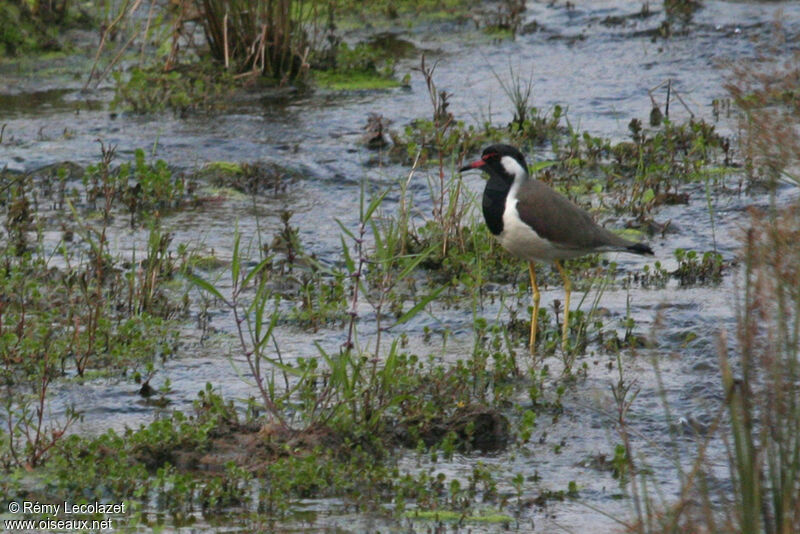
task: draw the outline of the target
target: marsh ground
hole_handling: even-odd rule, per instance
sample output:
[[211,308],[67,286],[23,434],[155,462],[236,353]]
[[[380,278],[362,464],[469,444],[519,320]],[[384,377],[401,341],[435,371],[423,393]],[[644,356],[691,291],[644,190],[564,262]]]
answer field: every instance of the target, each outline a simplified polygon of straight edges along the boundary
[[[160,420],[180,429],[172,412],[194,413],[215,405],[206,384],[239,415],[214,415],[202,436],[167,438],[157,451],[140,447],[129,451],[131,466],[138,461],[154,481],[128,499],[136,503],[138,525],[164,523],[167,529],[261,528],[300,532],[436,531],[447,513],[455,513],[447,531],[608,532],[634,525],[641,493],[631,498],[631,466],[642,472],[665,509],[678,498],[683,478],[725,398],[718,366],[718,334],[737,329],[736,304],[742,281],[739,257],[750,209],[770,207],[769,189],[747,175],[738,116],[724,87],[733,66],[754,58],[777,39],[776,20],[786,38],[775,57],[792,58],[800,14],[796,3],[708,2],[686,15],[669,14],[659,5],[588,2],[527,3],[515,35],[486,31],[479,22],[497,5],[472,9],[472,15],[341,31],[352,44],[386,31],[408,44],[393,66],[397,79],[409,74],[406,86],[381,90],[245,88],[212,111],[138,113],[108,109],[115,93],[111,81],[83,89],[91,54],[0,62],[0,165],[4,175],[5,264],[14,264],[9,246],[20,234],[58,280],[85,263],[95,272],[112,263],[130,297],[107,305],[116,322],[125,305],[158,318],[133,325],[148,341],[126,331],[128,355],[69,345],[47,395],[45,421],[64,421],[72,406],[81,413],[67,433],[92,439],[111,429],[131,440],[158,440],[156,429],[132,439],[125,431]],[[629,225],[656,250],[656,259],[616,256],[613,278],[603,262],[575,264],[580,310],[593,316],[567,356],[557,351],[555,313],[563,296],[557,277],[543,266],[549,349],[533,360],[525,351],[529,299],[526,270],[480,237],[456,259],[444,260],[427,248],[425,224],[436,224],[440,175],[433,148],[428,163],[412,168],[418,139],[427,135],[417,121],[431,117],[431,98],[419,65],[423,52],[438,89],[448,92],[448,113],[474,132],[478,147],[489,124],[504,130],[516,111],[502,84],[531,83],[530,101],[543,117],[564,113],[542,141],[525,140],[528,159],[560,162],[545,177],[595,211],[601,221],[617,230]],[[337,436],[331,427],[290,438],[262,416],[265,409],[237,335],[239,323],[229,307],[186,279],[186,272],[211,282],[224,296],[236,291],[232,263],[251,269],[265,258],[273,326],[267,344],[275,347],[271,379],[284,385],[283,372],[342,351],[355,312],[356,349],[380,362],[390,354],[414,355],[453,392],[453,407],[426,391],[432,403],[415,414],[434,419],[437,408],[454,416],[427,435],[391,411],[408,400],[380,407],[405,426],[376,452],[362,435]],[[380,282],[383,260],[371,251],[389,220],[411,227],[426,261],[413,265],[402,284]],[[448,184],[462,184],[459,224],[473,233],[481,229],[477,199],[483,183],[479,176],[454,177],[460,158],[479,152],[467,140],[448,152],[442,165]],[[120,204],[104,213],[104,173],[99,141],[116,150],[109,169],[134,161],[131,176],[166,196],[151,205],[122,187],[111,195]],[[5,489],[33,496],[75,495],[76,488],[22,469],[6,454],[4,467],[15,474]],[[370,114],[382,115],[390,145],[376,151],[363,143]],[[624,158],[626,142],[666,156],[625,176],[623,169],[642,160]],[[728,485],[724,441],[712,440],[704,454],[719,470],[718,488]],[[506,446],[475,447],[472,436],[485,415]],[[67,302],[92,303],[92,281],[64,284]],[[694,133],[665,133],[671,126],[647,125],[654,105],[664,113],[668,82],[670,124]],[[365,266],[357,271],[368,282],[352,302],[353,269],[342,247]],[[29,227],[15,231],[21,210],[16,189],[27,191]],[[797,188],[783,183],[774,192],[780,207],[797,199]],[[474,372],[466,391],[451,385],[459,364]],[[360,455],[371,453],[385,472],[359,472]],[[64,453],[47,452],[64,471],[84,464]],[[384,193],[371,225],[363,224],[364,204]],[[292,398],[276,410],[296,417],[305,401]],[[89,479],[99,496],[120,494],[120,488]],[[373,429],[370,416],[350,413],[352,420]],[[311,467],[330,464],[326,449],[346,468]],[[204,476],[222,471],[222,481],[203,485]],[[296,462],[264,469],[275,456]],[[367,362],[347,376],[369,376]],[[632,119],[645,124],[637,141]],[[360,449],[350,458],[339,457],[349,446]],[[363,227],[364,251],[353,239]],[[698,122],[715,133],[697,135]]]

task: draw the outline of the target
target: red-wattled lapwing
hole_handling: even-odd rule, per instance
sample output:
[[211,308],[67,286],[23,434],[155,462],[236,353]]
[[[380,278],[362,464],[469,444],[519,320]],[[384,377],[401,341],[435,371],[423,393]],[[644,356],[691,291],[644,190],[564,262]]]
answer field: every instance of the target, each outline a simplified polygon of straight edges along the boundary
[[462,168],[460,172],[472,169],[480,169],[488,173],[489,179],[484,190],[482,206],[486,223],[490,231],[508,251],[518,258],[528,261],[534,306],[531,320],[530,351],[534,353],[540,295],[535,276],[534,261],[554,262],[562,277],[565,288],[565,302],[562,341],[562,347],[566,349],[568,327],[571,283],[560,261],[598,252],[620,251],[652,256],[652,249],[646,243],[636,243],[622,238],[596,224],[588,213],[543,183],[530,177],[524,157],[516,148],[503,144],[495,144],[485,149],[480,159]]

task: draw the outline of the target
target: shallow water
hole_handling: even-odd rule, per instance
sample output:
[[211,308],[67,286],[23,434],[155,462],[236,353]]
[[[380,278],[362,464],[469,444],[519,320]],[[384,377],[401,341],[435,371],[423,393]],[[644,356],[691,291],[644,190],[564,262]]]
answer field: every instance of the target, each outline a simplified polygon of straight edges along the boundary
[[[334,216],[354,228],[362,178],[377,186],[393,184],[410,171],[402,166],[365,167],[374,154],[357,144],[369,112],[381,113],[399,129],[413,119],[430,115],[429,98],[415,58],[399,61],[398,76],[412,71],[411,89],[346,93],[320,92],[274,98],[244,98],[225,113],[211,116],[198,114],[182,119],[166,114],[143,116],[109,113],[107,105],[113,95],[108,86],[81,92],[83,80],[65,73],[88,63],[80,58],[37,76],[0,64],[0,126],[6,125],[0,149],[0,166],[24,172],[67,160],[85,165],[99,160],[98,138],[117,146],[120,159],[127,159],[140,147],[180,168],[195,169],[210,161],[273,162],[298,171],[303,176],[279,196],[237,199],[182,212],[166,219],[175,245],[186,242],[229,259],[235,220],[243,236],[255,235],[257,223],[267,237],[280,228],[279,209],[288,205],[304,245],[321,259],[340,257],[339,232]],[[557,103],[567,108],[569,122],[596,135],[617,140],[627,137],[630,119],[648,117],[652,105],[648,91],[669,79],[688,107],[673,104],[670,117],[677,123],[693,114],[710,121],[712,100],[724,98],[725,63],[754,55],[754,40],[768,37],[779,12],[788,36],[800,33],[800,3],[705,2],[689,23],[675,22],[670,39],[654,38],[646,31],[656,29],[664,18],[654,3],[650,18],[625,18],[623,24],[603,24],[606,17],[631,15],[639,11],[641,3],[621,1],[583,1],[572,10],[546,2],[529,2],[524,23],[537,22],[541,30],[498,42],[473,29],[473,25],[422,26],[400,33],[437,62],[435,79],[440,89],[452,94],[450,111],[467,122],[509,122],[513,113],[495,75],[508,80],[509,67],[534,84],[532,103],[545,111]],[[668,495],[677,489],[672,440],[652,362],[657,360],[664,389],[675,417],[705,423],[720,393],[715,336],[720,329],[733,330],[736,281],[733,268],[719,287],[678,288],[674,280],[664,289],[609,289],[601,302],[613,318],[624,318],[628,297],[638,331],[656,341],[656,348],[623,357],[624,373],[642,389],[629,418],[637,437],[634,450],[647,451],[647,461]],[[433,464],[408,455],[400,464],[409,470],[428,469],[466,480],[476,460],[493,465],[503,493],[514,494],[510,482],[516,473],[541,475],[540,489],[565,490],[570,480],[579,483],[580,497],[575,501],[549,502],[546,508],[527,507],[511,530],[549,532],[558,527],[569,532],[610,531],[620,527],[615,520],[630,517],[632,503],[616,497],[620,488],[609,472],[590,467],[590,457],[612,454],[617,441],[610,387],[619,377],[612,355],[589,354],[587,379],[564,397],[564,412],[555,424],[543,413],[530,444],[523,451],[492,456],[460,456]],[[715,234],[702,187],[697,189],[688,205],[663,207],[654,215],[659,222],[671,220],[673,232],[652,240],[657,256],[669,271],[676,267],[673,249],[719,250],[727,260],[735,257],[746,206],[766,204],[766,198],[726,195],[714,199]],[[201,344],[193,325],[188,325],[181,351],[156,374],[155,387],[169,377],[171,408],[186,409],[208,381],[226,398],[244,399],[254,391],[233,368],[245,366],[220,339]],[[86,418],[74,431],[95,432],[149,422],[160,410],[142,402],[131,382],[97,381],[59,386],[55,407],[78,401]],[[445,309],[434,305],[436,312],[405,325],[412,353],[439,353],[440,347],[420,341],[422,327],[454,332],[443,358],[451,360],[472,349],[472,318],[470,309]],[[309,500],[310,519],[285,527],[302,531],[409,527],[353,514],[335,502]],[[301,329],[281,326],[277,336],[286,359],[317,354],[313,341],[332,351],[344,341],[341,330],[325,328],[311,335]],[[146,232],[132,231],[120,219],[111,242],[122,255],[145,247]],[[430,210],[424,175],[419,172],[411,186],[419,209]],[[637,271],[650,259],[615,257],[622,270]],[[231,319],[220,312],[212,319],[212,327],[231,332]],[[497,300],[480,311],[490,322],[503,313]],[[541,305],[563,298],[561,287],[547,287]],[[676,448],[693,451],[693,437],[688,431],[675,440]],[[723,120],[717,127],[724,133],[735,134],[734,123]],[[467,175],[465,183],[477,193],[483,181]],[[471,532],[500,531],[502,526],[470,526]],[[660,105],[667,95],[663,87],[652,94]],[[412,522],[422,532],[430,525]],[[688,331],[699,335],[687,342]]]

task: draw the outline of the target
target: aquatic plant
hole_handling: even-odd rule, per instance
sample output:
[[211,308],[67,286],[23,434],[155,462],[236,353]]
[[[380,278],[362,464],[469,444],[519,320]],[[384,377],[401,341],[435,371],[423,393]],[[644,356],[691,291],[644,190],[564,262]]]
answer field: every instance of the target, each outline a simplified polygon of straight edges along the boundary
[[741,146],[744,158],[744,167],[752,184],[764,183],[774,188],[779,182],[799,184],[800,178],[795,170],[797,155],[800,151],[800,135],[795,127],[800,116],[797,94],[797,73],[800,68],[800,55],[796,53],[784,62],[776,60],[776,52],[787,39],[782,30],[777,27],[774,42],[759,45],[756,59],[729,65],[730,72],[725,85],[733,104],[740,112],[737,116],[743,135]]
[[[779,182],[794,183],[794,176],[787,170],[797,138],[790,130],[797,127],[796,115],[770,99],[775,79],[788,80],[783,69],[772,70],[760,64],[735,66],[728,89],[743,112],[745,171],[754,183],[764,182],[771,192],[769,206],[763,210],[751,209],[741,236],[741,249],[734,264],[741,266],[736,279],[735,321],[732,333],[723,328],[716,333],[720,389],[703,423],[676,419],[660,374],[658,362],[654,360],[666,420],[673,440],[668,449],[680,486],[679,495],[669,498],[657,496],[659,483],[649,469],[647,459],[627,446],[625,456],[631,475],[630,495],[634,506],[633,521],[626,526],[630,532],[730,532],[769,533],[792,532],[800,528],[800,495],[797,454],[800,441],[800,411],[795,392],[800,373],[798,362],[800,346],[800,269],[800,250],[798,246],[800,207],[794,200],[783,206],[774,194]],[[701,280],[716,283],[727,265],[717,252],[696,253],[676,250],[679,267],[673,275],[689,284]],[[688,427],[694,449],[688,461],[679,436]]]
[[734,485],[733,504],[726,517],[727,524],[742,532],[787,532],[800,528],[800,491],[796,482],[800,473],[797,456],[800,439],[800,406],[793,391],[800,376],[800,319],[800,270],[798,240],[800,207],[796,204],[783,211],[773,211],[765,217],[755,217],[746,238],[743,255],[745,287],[737,311],[737,335],[740,354],[740,378],[735,378],[724,331],[721,336],[719,349],[722,379],[726,394],[725,407],[730,426],[728,430],[730,473]]
[[303,23],[318,15],[318,6],[299,0],[260,0],[255,2],[243,1],[199,0],[193,3],[200,14],[199,20],[202,26],[213,58],[236,73],[254,71],[284,82],[302,75],[307,68],[307,57],[312,45]]
[[[172,355],[177,335],[168,320],[181,313],[180,291],[167,286],[186,258],[169,254],[171,236],[156,225],[158,214],[151,218],[147,241],[139,258],[134,244],[132,257],[123,259],[111,253],[109,246],[110,227],[133,183],[139,188],[141,204],[149,210],[174,205],[176,188],[164,163],[154,168],[145,163],[143,152],[137,155],[137,164],[126,171],[112,168],[116,150],[102,143],[99,163],[74,173],[61,167],[27,175],[0,174],[0,188],[9,195],[1,201],[9,238],[0,247],[0,369],[4,391],[0,420],[4,429],[0,441],[0,463],[6,471],[14,466],[36,467],[48,461],[69,428],[81,416],[73,406],[66,406],[59,417],[50,415],[52,386],[68,377],[84,378],[93,373],[153,377],[157,364]],[[54,246],[45,243],[41,229],[46,218],[56,218],[64,228],[62,241]],[[42,205],[45,200],[52,200],[56,211],[50,214]]]
[[[124,161],[115,167],[117,157],[116,146],[106,144],[100,139],[101,158],[98,163],[87,166],[81,177],[81,183],[83,187],[83,200],[90,209],[94,210],[98,209],[97,200],[103,201],[100,207],[104,226],[108,224],[113,214],[124,205],[131,216],[130,224],[133,228],[137,223],[158,221],[164,215],[196,200],[194,196],[195,183],[191,178],[187,178],[183,173],[173,172],[163,160],[149,162],[143,149],[135,149],[133,161]],[[79,209],[72,202],[72,209]],[[101,238],[106,239],[102,231]]]
[[504,0],[492,5],[490,9],[482,7],[476,10],[478,12],[472,14],[472,18],[475,24],[476,28],[481,28],[483,32],[492,37],[500,39],[507,38],[513,39],[519,30],[523,20],[523,14],[526,9],[525,2],[520,0]]
[[726,266],[721,254],[710,251],[704,252],[701,257],[695,250],[686,251],[682,249],[677,249],[674,251],[675,257],[679,264],[676,270],[672,275],[678,279],[681,286],[687,286],[700,283],[719,284],[722,280],[723,272]]
[[[440,368],[423,373],[415,367],[415,360],[401,354],[398,339],[392,340],[387,353],[382,340],[389,307],[394,318],[392,322],[395,326],[410,321],[443,291],[443,287],[415,296],[407,290],[416,267],[425,260],[430,251],[413,254],[401,254],[400,225],[377,216],[387,192],[376,195],[367,203],[366,190],[362,188],[359,225],[354,233],[340,220],[343,261],[340,268],[323,265],[313,258],[305,256],[297,262],[309,265],[316,286],[350,280],[347,292],[334,292],[325,308],[306,310],[309,316],[317,317],[330,307],[341,312],[343,302],[349,302],[344,327],[345,338],[337,353],[330,353],[319,346],[320,356],[300,359],[296,365],[284,362],[274,334],[275,326],[282,316],[269,282],[268,269],[273,267],[271,256],[264,257],[253,267],[244,269],[245,262],[239,236],[235,237],[230,276],[233,284],[228,297],[211,282],[192,274],[188,277],[197,287],[215,298],[233,313],[240,348],[247,362],[249,372],[259,392],[262,408],[281,432],[317,432],[322,426],[382,439],[388,420],[399,418],[395,425],[406,425],[416,433],[434,432],[417,429],[417,425],[430,424],[430,414],[420,420],[419,410],[428,410],[433,406],[427,399],[420,405],[410,401],[405,388],[434,388],[443,392],[449,391],[449,398],[462,398],[462,406],[470,406],[474,402],[466,391],[456,392],[472,381],[466,378],[452,383]],[[359,303],[363,300],[371,306],[377,322],[373,353],[370,358],[358,338]],[[300,399],[304,410],[288,410]],[[488,373],[485,361],[474,373]],[[407,378],[398,382],[399,373],[407,374]],[[447,420],[447,415],[439,414],[436,418]],[[412,304],[410,308],[404,309],[409,298]],[[301,247],[294,247],[296,252],[303,253]]]
[[69,0],[52,1],[48,0],[7,0],[0,5],[0,56],[12,57],[31,52],[44,52],[61,50],[64,46],[59,38],[62,30],[76,23],[88,24],[88,20],[84,13]]
[[110,106],[112,110],[125,110],[137,113],[153,113],[165,110],[171,110],[181,117],[193,111],[209,112],[221,108],[224,104],[224,98],[230,96],[235,87],[233,76],[226,71],[222,71],[200,63],[193,68],[179,69],[165,72],[163,68],[154,66],[133,67],[126,73],[116,71],[112,73],[115,83],[115,94]]
[[[800,408],[793,392],[800,375],[798,364],[800,302],[797,240],[790,237],[797,235],[800,209],[796,203],[788,208],[754,216],[743,238],[742,263],[742,285],[737,298],[735,343],[731,343],[725,329],[718,332],[718,351],[723,395],[712,411],[709,423],[700,427],[695,441],[696,450],[687,468],[676,460],[681,493],[674,500],[654,498],[652,488],[658,487],[643,457],[636,462],[630,444],[626,445],[625,459],[631,474],[631,495],[636,507],[635,522],[628,527],[637,532],[713,531],[761,533],[792,532],[800,526],[800,493],[796,483],[798,474],[797,445],[800,438]],[[711,458],[710,449],[718,441],[722,441],[730,485],[713,483],[719,476],[719,459]],[[675,419],[661,385],[665,414],[673,433],[684,423]],[[676,444],[672,453],[681,458]]]
[[395,70],[394,66],[395,60],[391,52],[376,46],[371,43],[361,42],[351,47],[346,42],[341,42],[336,49],[329,54],[330,59],[315,65],[314,80],[320,87],[338,90],[363,90],[386,89],[401,86],[400,82],[394,78]]
[[[32,468],[46,461],[55,445],[69,428],[80,417],[73,407],[68,407],[63,417],[55,420],[46,418],[50,389],[61,372],[65,359],[69,357],[68,339],[54,326],[61,316],[61,310],[52,308],[49,295],[42,292],[41,261],[27,253],[17,257],[14,261],[6,261],[0,269],[0,287],[3,297],[0,306],[0,373],[3,390],[0,418],[0,469],[7,470],[12,466],[28,466]],[[38,271],[39,276],[35,278],[31,274]]]

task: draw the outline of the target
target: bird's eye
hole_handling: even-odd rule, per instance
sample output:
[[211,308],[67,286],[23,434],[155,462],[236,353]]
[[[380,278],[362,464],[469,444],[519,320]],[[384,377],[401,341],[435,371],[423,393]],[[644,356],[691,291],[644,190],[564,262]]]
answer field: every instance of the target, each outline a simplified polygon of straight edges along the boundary
[[490,153],[488,153],[483,155],[482,158],[483,161],[487,161],[490,159],[498,156],[498,153],[494,152]]

